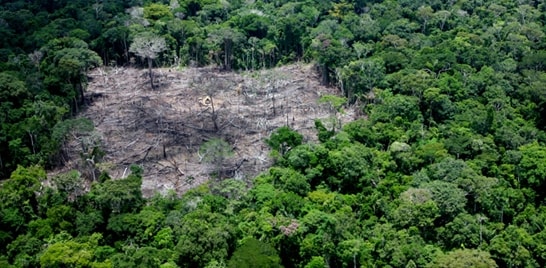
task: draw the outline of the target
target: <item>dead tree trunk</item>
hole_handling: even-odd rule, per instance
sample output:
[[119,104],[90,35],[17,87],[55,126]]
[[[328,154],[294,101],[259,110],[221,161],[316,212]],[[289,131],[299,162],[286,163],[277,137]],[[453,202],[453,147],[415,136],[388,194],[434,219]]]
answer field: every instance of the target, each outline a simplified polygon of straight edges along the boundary
[[217,120],[218,116],[216,111],[215,109],[214,102],[212,97],[210,97],[211,107],[211,114],[214,127],[214,129],[217,133],[219,129]]
[[154,90],[153,74],[152,69],[152,58],[148,57],[147,59],[148,63],[148,68],[150,81],[152,90]]

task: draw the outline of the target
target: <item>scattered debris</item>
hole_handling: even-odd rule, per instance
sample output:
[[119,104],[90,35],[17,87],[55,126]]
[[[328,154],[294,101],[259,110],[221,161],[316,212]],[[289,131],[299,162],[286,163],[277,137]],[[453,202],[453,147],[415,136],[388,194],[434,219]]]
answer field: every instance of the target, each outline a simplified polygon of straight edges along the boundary
[[[172,190],[181,193],[211,178],[212,167],[199,161],[199,148],[205,142],[214,138],[223,139],[231,145],[234,155],[225,164],[226,174],[241,179],[250,179],[270,166],[269,150],[263,141],[276,128],[287,125],[302,134],[308,140],[315,140],[314,119],[325,119],[334,115],[326,105],[318,103],[319,96],[327,94],[337,94],[337,89],[321,86],[310,65],[295,64],[274,69],[242,73],[220,72],[212,68],[189,68],[179,71],[167,69],[154,69],[157,90],[150,90],[145,70],[129,68],[101,68],[90,73],[91,81],[86,92],[90,105],[79,115],[91,119],[94,123],[96,132],[100,133],[105,154],[98,168],[108,172],[114,179],[126,176],[127,167],[133,163],[144,167],[143,194],[148,197],[158,191],[162,193]],[[75,142],[69,151],[70,162],[63,170],[74,168],[81,159]],[[351,110],[347,109],[343,121],[352,120]]]

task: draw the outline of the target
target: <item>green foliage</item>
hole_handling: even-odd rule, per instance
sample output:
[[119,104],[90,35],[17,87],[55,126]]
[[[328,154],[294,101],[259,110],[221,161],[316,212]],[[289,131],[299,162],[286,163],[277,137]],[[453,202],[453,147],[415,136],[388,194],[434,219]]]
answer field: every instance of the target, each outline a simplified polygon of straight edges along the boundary
[[200,148],[200,152],[203,156],[203,160],[209,163],[214,163],[214,164],[223,162],[227,158],[234,154],[233,153],[229,145],[226,141],[219,139],[212,139],[204,143]]
[[316,256],[312,257],[311,261],[304,266],[306,268],[321,268],[325,267],[325,262],[323,257],[317,256],[319,257]]
[[439,210],[444,218],[444,220],[449,221],[464,210],[466,203],[466,193],[462,190],[458,188],[456,184],[437,180],[427,183],[421,185],[421,187],[429,190],[432,196],[432,198],[438,206]]
[[527,233],[524,229],[511,225],[491,240],[490,251],[494,257],[498,260],[500,264],[511,266],[526,266],[537,267],[536,259],[532,258],[534,248],[536,247],[536,243],[531,235]]
[[487,218],[482,215],[470,215],[465,213],[461,213],[450,222],[445,225],[445,227],[438,230],[438,235],[441,241],[443,241],[444,247],[449,248],[457,248],[463,245],[469,248],[478,248],[484,241],[488,241],[492,238],[493,231],[487,223]]
[[283,267],[280,264],[280,259],[277,254],[276,250],[270,245],[266,243],[260,241],[254,238],[250,238],[245,240],[241,246],[236,249],[228,263],[227,267],[240,267],[244,268],[249,267]]
[[172,251],[167,249],[162,249],[162,250],[152,247],[145,247],[135,250],[137,251],[133,254],[133,258],[135,263],[135,267],[155,267],[159,268],[165,265],[172,265],[172,262],[168,262],[171,260]]
[[522,157],[518,166],[522,172],[519,174],[523,179],[523,185],[526,186],[539,188],[544,185],[544,181],[546,169],[546,151],[543,147],[536,143],[533,143],[520,147],[521,157]]
[[50,245],[44,253],[40,258],[40,263],[42,266],[55,267],[67,266],[80,267],[84,267],[89,266],[92,258],[92,253],[89,246],[83,245],[79,243],[75,242],[68,241],[63,243],[57,243]]
[[7,205],[13,205],[31,201],[36,199],[36,192],[39,190],[41,182],[46,178],[46,173],[41,167],[37,166],[26,168],[19,166],[11,175],[9,180],[2,184],[2,188],[0,189],[2,192],[2,204]]
[[347,101],[346,98],[340,97],[333,95],[324,95],[319,99],[319,103],[328,103],[331,107],[334,110],[338,112],[342,112],[341,108],[346,102]]
[[199,152],[204,162],[208,163],[214,166],[214,171],[216,172],[216,176],[220,178],[223,177],[223,166],[226,160],[233,155],[233,151],[228,143],[221,139],[215,138],[208,141],[201,145]]
[[331,176],[326,178],[328,185],[333,189],[339,190],[343,192],[355,192],[363,188],[370,187],[372,184],[377,183],[376,180],[380,179],[371,167],[373,165],[372,160],[374,156],[374,151],[359,144],[355,144],[350,146],[344,147],[337,150],[331,150],[328,155],[328,162],[324,166],[327,171],[322,174]]
[[271,177],[271,183],[276,186],[280,189],[287,192],[293,192],[300,195],[304,196],[310,189],[310,185],[307,178],[302,174],[298,173],[298,172],[291,169],[272,168],[269,172]]
[[144,203],[141,190],[142,179],[141,176],[141,169],[137,168],[133,168],[131,173],[126,179],[112,180],[106,181],[100,184],[94,184],[89,194],[90,197],[100,209],[113,213],[121,213],[138,211]]
[[287,127],[280,127],[271,134],[270,138],[265,141],[267,145],[268,145],[274,150],[282,156],[286,154],[290,150],[301,144],[303,140],[303,136],[295,131],[294,131]]
[[152,4],[145,6],[143,11],[145,20],[146,19],[153,20],[168,20],[173,18],[173,15],[170,10],[168,6],[158,3],[152,3]]
[[29,93],[26,87],[25,83],[12,74],[3,71],[0,75],[0,99],[4,101],[9,101],[16,104],[23,100],[29,97]]
[[328,130],[324,125],[321,120],[316,119],[315,122],[315,127],[317,131],[317,134],[319,141],[324,143],[325,142],[335,135],[335,130]]
[[94,256],[93,252],[95,247],[97,247],[99,240],[102,239],[102,235],[98,234],[94,234],[87,238],[85,242],[77,242],[72,240],[68,240],[55,242],[47,246],[40,258],[40,265],[43,267],[112,267],[110,262],[97,262],[93,260]]
[[[186,0],[166,1],[3,1],[0,10],[0,133],[0,180],[0,212],[0,267],[224,267],[229,266],[348,267],[545,267],[546,261],[544,201],[546,104],[544,3],[519,1],[336,1],[234,1]],[[88,187],[85,172],[69,172],[47,179],[43,169],[62,165],[69,136],[81,137],[82,157],[99,160],[102,154],[90,121],[73,117],[85,103],[86,71],[104,63],[121,66],[133,64],[131,54],[142,57],[148,66],[153,89],[153,66],[187,65],[192,66],[216,65],[226,70],[254,70],[300,61],[314,63],[323,84],[339,88],[342,97],[328,95],[321,97],[336,114],[335,118],[314,121],[319,141],[305,144],[303,136],[287,127],[276,129],[266,141],[273,151],[276,165],[253,180],[224,180],[199,187],[179,196],[172,194],[144,199],[141,192],[142,170],[135,167],[126,179],[103,176]],[[219,140],[210,140],[198,151],[204,162],[212,164],[217,175],[222,178],[225,160],[232,155],[229,144]],[[342,107],[360,119],[341,126]]]
[[437,203],[433,200],[433,196],[430,190],[418,188],[410,188],[401,194],[400,199],[400,204],[397,209],[393,213],[393,219],[399,226],[406,227],[415,226],[424,230],[433,226],[434,222],[440,215],[440,210]]
[[495,262],[488,253],[480,250],[470,249],[459,249],[448,253],[440,255],[435,259],[433,263],[431,263],[426,267],[451,268],[479,267],[482,268],[491,268],[498,267]]
[[361,59],[351,62],[342,68],[341,72],[344,94],[351,102],[357,97],[363,96],[367,94],[375,87],[381,84],[386,72],[385,65],[385,61],[381,58],[371,58],[367,59]]
[[[86,80],[86,72],[90,69],[101,65],[102,61],[96,52],[89,50],[87,43],[79,39],[70,37],[54,39],[47,43],[40,51],[44,56],[39,68],[46,74],[45,85],[52,94],[59,95],[70,100],[78,98],[78,102],[72,104],[77,105],[83,103],[83,85]],[[59,91],[59,87],[67,89]]]
[[228,223],[225,218],[221,215],[200,210],[196,210],[186,215],[176,233],[178,237],[178,242],[175,247],[174,250],[177,257],[176,262],[181,267],[203,267],[213,259],[226,259],[229,253],[233,251],[234,245],[234,231],[233,226]]
[[73,170],[65,174],[61,174],[53,178],[54,184],[57,190],[67,198],[68,200],[73,201],[79,196],[83,195],[84,191],[85,191],[84,186],[84,181],[81,177],[81,174],[77,171]]

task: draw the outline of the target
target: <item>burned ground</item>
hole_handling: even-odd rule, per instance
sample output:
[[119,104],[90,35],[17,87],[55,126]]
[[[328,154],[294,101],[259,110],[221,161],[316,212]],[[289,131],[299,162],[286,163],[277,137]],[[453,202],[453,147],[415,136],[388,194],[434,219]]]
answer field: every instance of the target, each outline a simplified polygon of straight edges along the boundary
[[[99,137],[100,146],[105,153],[101,160],[94,164],[97,170],[106,171],[114,178],[126,177],[130,164],[139,164],[145,169],[142,189],[145,196],[149,196],[158,191],[163,193],[171,189],[180,193],[209,179],[214,168],[204,162],[198,148],[205,142],[217,137],[228,142],[235,154],[222,164],[224,176],[242,179],[250,179],[271,165],[270,152],[264,141],[276,128],[287,125],[302,134],[306,140],[315,140],[314,119],[330,119],[334,113],[327,104],[319,104],[318,100],[322,94],[338,94],[337,89],[321,86],[318,78],[310,65],[297,64],[269,70],[237,73],[220,72],[211,68],[190,68],[182,70],[154,69],[158,87],[154,90],[150,88],[146,70],[127,68],[99,68],[89,74],[90,80],[86,95],[90,104],[79,116],[91,119],[96,127],[93,135]],[[81,150],[77,140],[73,140],[67,148],[69,160],[64,169],[82,167]],[[341,118],[345,121],[353,119],[351,111],[347,110]]]

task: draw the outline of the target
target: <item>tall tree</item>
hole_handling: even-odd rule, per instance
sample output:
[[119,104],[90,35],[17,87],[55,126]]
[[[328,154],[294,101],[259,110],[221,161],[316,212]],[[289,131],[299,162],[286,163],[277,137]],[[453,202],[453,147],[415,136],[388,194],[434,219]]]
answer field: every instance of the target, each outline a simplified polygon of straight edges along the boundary
[[224,70],[230,71],[233,66],[233,59],[234,51],[237,47],[238,44],[244,40],[244,35],[236,29],[231,28],[225,26],[219,26],[211,29],[208,39],[219,48],[223,55],[223,61],[222,65]]
[[73,99],[75,108],[84,101],[84,90],[87,77],[86,72],[93,68],[101,65],[102,61],[96,52],[90,50],[87,43],[77,38],[69,37],[54,39],[40,50],[45,55],[41,63],[40,68],[46,74],[45,83],[52,94],[57,95],[61,95],[69,100]]
[[167,49],[165,38],[150,32],[143,32],[135,37],[131,45],[130,46],[129,51],[143,58],[147,61],[150,80],[152,90],[155,88],[154,83],[152,68],[153,62],[161,53]]

